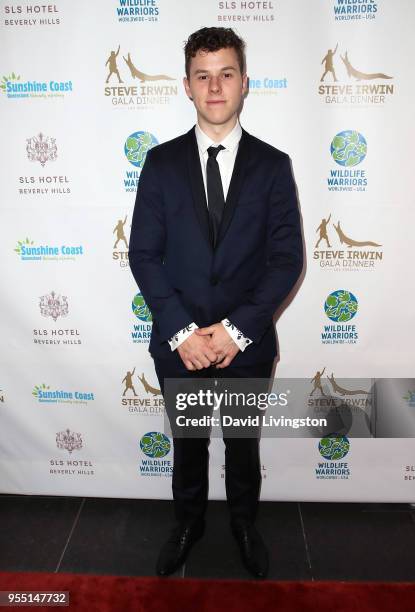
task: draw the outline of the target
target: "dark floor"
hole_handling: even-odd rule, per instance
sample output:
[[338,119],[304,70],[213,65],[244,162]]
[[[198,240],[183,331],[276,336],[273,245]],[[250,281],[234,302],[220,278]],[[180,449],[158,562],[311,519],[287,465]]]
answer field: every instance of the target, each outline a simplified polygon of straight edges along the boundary
[[[154,568],[158,552],[172,525],[172,502],[162,501],[34,496],[0,495],[0,571],[42,571],[144,576],[154,575]],[[415,508],[407,504],[295,503],[261,502],[257,525],[269,547],[271,564],[269,578],[280,580],[346,580],[415,581]],[[238,550],[228,527],[228,515],[225,502],[209,502],[206,535],[193,548],[185,565],[176,576],[183,577],[251,578],[240,563]]]

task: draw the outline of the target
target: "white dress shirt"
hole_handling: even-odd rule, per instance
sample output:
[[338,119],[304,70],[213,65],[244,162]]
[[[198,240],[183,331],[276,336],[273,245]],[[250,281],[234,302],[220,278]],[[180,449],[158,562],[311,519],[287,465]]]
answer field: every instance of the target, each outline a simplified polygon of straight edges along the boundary
[[[212,146],[216,147],[221,145],[225,148],[217,154],[216,159],[218,163],[223,189],[224,197],[226,199],[233,171],[239,143],[242,135],[242,129],[238,120],[234,127],[228,135],[220,142],[213,141],[209,136],[204,133],[198,124],[196,124],[195,131],[203,177],[205,191],[207,200],[206,170],[207,162],[209,156],[208,152],[208,148]],[[252,343],[252,340],[244,336],[228,319],[223,319],[222,323],[231,338],[237,345],[242,352],[247,346]],[[199,327],[193,321],[192,323],[176,333],[169,341],[172,352],[183,342]]]

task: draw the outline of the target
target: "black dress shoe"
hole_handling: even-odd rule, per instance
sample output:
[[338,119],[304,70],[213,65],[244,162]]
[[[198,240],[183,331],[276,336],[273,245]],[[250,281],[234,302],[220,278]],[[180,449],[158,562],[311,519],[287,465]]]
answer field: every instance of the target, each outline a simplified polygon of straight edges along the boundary
[[188,524],[178,525],[172,532],[169,538],[162,548],[156,566],[156,571],[159,576],[166,576],[175,572],[184,562],[191,548],[195,542],[201,538],[204,532],[204,522],[200,521],[194,524]]
[[232,527],[232,530],[239,547],[243,563],[249,572],[254,576],[258,578],[264,578],[267,576],[269,565],[268,552],[260,535],[253,525],[241,527]]

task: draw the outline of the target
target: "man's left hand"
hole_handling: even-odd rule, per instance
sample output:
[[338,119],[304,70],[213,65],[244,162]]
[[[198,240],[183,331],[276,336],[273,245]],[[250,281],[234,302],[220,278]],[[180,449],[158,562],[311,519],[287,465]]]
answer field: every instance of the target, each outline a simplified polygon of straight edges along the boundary
[[221,369],[228,367],[239,351],[239,348],[230,336],[221,322],[220,322],[207,327],[195,330],[196,334],[204,336],[210,336],[209,344],[211,349],[219,356],[215,366],[216,368]]

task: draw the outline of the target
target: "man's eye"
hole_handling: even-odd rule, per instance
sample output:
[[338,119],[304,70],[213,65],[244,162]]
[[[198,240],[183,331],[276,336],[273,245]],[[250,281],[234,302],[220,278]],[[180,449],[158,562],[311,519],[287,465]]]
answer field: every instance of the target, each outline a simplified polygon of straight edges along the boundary
[[206,80],[207,76],[205,75],[200,75],[199,78],[199,80]]
[[232,73],[224,73],[224,77],[227,78],[231,77],[232,75]]

